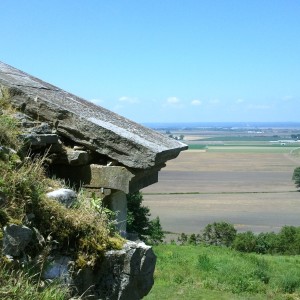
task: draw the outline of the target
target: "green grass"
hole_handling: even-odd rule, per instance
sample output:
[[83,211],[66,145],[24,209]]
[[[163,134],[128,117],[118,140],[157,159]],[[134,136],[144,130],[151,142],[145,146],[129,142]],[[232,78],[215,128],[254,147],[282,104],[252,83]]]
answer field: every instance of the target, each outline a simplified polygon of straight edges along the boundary
[[230,249],[212,246],[194,246],[160,245],[154,247],[157,258],[154,287],[145,300],[158,299],[250,299],[299,299],[300,295],[300,256],[277,256],[250,254],[241,253]]
[[213,144],[209,145],[201,143],[202,144],[190,143],[189,146],[189,150],[205,150],[208,152],[217,152],[240,153],[290,153],[296,155],[294,156],[299,156],[300,151],[298,147],[293,144],[279,145],[281,144],[271,144],[268,142],[264,142],[254,141],[250,142],[244,141],[239,142],[235,141],[233,142],[228,142],[220,144]]
[[283,146],[279,145],[250,145],[236,144],[228,145],[230,144],[216,145],[206,145],[196,144],[193,144],[189,145],[189,150],[206,150],[207,152],[224,153],[279,153],[292,153],[296,150],[295,155],[298,155],[297,149],[299,149],[298,147],[287,145]]
[[[40,288],[42,287],[42,282],[38,282],[39,274],[30,275],[29,273],[21,269],[18,270],[9,268],[5,268],[1,262],[0,267],[0,299],[5,300],[59,300],[63,300],[70,299],[70,295],[68,286],[59,284],[58,282],[54,282],[50,284],[44,289]],[[43,283],[46,287],[47,284]]]

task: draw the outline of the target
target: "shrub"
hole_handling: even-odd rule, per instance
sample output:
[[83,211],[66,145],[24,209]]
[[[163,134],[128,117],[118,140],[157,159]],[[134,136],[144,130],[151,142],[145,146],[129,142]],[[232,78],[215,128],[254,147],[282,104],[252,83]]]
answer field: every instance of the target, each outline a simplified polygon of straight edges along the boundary
[[150,221],[149,224],[149,233],[148,237],[147,242],[148,243],[152,245],[154,244],[155,245],[162,243],[164,238],[164,234],[161,226],[159,217],[156,217],[156,218]]
[[213,263],[207,254],[202,254],[198,256],[197,266],[200,270],[204,271],[208,271],[215,270],[216,268],[215,264]]
[[294,169],[293,175],[292,179],[294,180],[295,184],[298,189],[300,188],[300,167],[298,167]]
[[277,252],[284,254],[289,254],[291,255],[300,254],[300,227],[290,226],[283,226],[281,230],[278,235],[278,239]]
[[191,234],[188,239],[188,244],[195,245],[197,244],[197,238],[195,234]]
[[178,238],[178,242],[182,245],[183,245],[187,244],[188,240],[188,235],[184,233],[181,233],[179,237]]
[[232,246],[235,249],[242,252],[254,252],[256,248],[256,238],[252,231],[248,231],[246,232],[237,234],[233,243]]
[[278,244],[278,235],[273,232],[269,232],[271,233],[260,233],[256,238],[256,243],[255,252],[257,253],[264,254],[268,253],[271,254],[276,253]]
[[225,222],[215,222],[212,224],[208,224],[204,229],[202,233],[202,238],[201,238],[203,242],[210,245],[225,246],[230,246],[234,240],[236,235],[236,230],[233,225]]
[[150,209],[147,207],[142,205],[143,197],[141,193],[140,192],[136,192],[127,195],[127,231],[130,232],[137,233],[140,239],[145,240],[145,236],[148,234],[149,224]]
[[291,273],[287,274],[282,275],[282,276],[279,282],[279,285],[281,289],[284,293],[288,293],[290,294],[295,292],[300,286],[300,281],[299,274],[289,274]]
[[148,207],[142,205],[143,197],[142,193],[138,192],[127,194],[127,231],[130,233],[137,233],[139,238],[144,241],[155,244],[163,242],[164,234],[161,226],[159,217],[152,220],[148,219],[151,215]]

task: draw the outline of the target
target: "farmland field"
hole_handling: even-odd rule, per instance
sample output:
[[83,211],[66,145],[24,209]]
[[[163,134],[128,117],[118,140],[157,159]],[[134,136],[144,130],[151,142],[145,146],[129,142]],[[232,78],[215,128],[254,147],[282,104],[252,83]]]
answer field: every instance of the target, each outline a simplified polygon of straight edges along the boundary
[[300,165],[300,159],[290,154],[297,147],[285,146],[279,147],[245,145],[241,144],[232,145],[208,145],[205,150],[190,150],[183,152],[175,160],[169,161],[167,167],[160,172],[159,182],[142,190],[144,197],[144,205],[149,206],[153,217],[159,216],[164,230],[176,233],[197,233],[208,224],[217,221],[226,221],[232,223],[240,231],[252,230],[254,232],[277,231],[284,225],[291,225],[300,226],[300,194],[296,189],[292,177],[294,168]]

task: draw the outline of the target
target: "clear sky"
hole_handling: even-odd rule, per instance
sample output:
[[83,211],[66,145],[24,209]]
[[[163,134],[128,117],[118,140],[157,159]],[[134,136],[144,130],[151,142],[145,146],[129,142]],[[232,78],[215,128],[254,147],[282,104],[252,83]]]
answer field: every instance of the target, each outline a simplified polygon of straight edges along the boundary
[[0,60],[75,94],[138,122],[156,122],[293,121],[299,121],[300,103],[300,0],[294,0],[98,0],[53,0],[49,1],[33,0],[0,0]]

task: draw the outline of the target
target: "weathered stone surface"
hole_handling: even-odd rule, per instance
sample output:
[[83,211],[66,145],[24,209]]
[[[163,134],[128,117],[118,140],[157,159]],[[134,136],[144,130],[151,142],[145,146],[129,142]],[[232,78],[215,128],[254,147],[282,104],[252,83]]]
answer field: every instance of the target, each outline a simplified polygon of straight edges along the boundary
[[63,135],[77,144],[82,145],[89,149],[109,157],[128,167],[138,169],[145,169],[164,164],[167,160],[175,158],[181,151],[187,149],[186,145],[133,122],[101,107],[95,105],[27,74],[10,66],[0,62],[0,89],[3,97],[7,98],[12,104],[31,117],[47,123],[53,128],[57,129],[58,134]]
[[72,165],[77,165],[77,166],[89,164],[88,163],[91,161],[92,157],[87,151],[79,150],[70,150],[68,151],[67,152],[67,159],[69,164]]
[[41,124],[30,129],[31,134],[32,133],[41,134],[51,134],[53,133],[49,125],[50,124],[44,123]]
[[105,205],[111,210],[117,213],[116,218],[116,222],[117,222],[116,226],[117,230],[121,233],[122,236],[126,236],[126,231],[127,211],[127,200],[126,195],[124,192],[115,190],[111,190],[111,193],[104,198],[103,200]]
[[16,256],[20,256],[26,247],[30,242],[32,240],[33,234],[32,230],[26,226],[11,224],[12,225],[5,226],[3,230],[3,254],[6,255]]
[[57,177],[62,178],[68,178],[72,184],[76,184],[78,186],[82,186],[90,188],[106,188],[118,190],[128,193],[129,191],[130,180],[134,177],[134,174],[132,173],[124,167],[118,166],[106,166],[91,164],[92,165],[76,166],[70,166],[67,168],[64,166],[59,165],[53,167],[55,173]]
[[56,200],[61,203],[67,207],[70,207],[75,204],[77,200],[77,196],[76,192],[70,189],[66,189],[62,188],[48,193],[46,195],[48,198]]
[[25,141],[27,143],[31,145],[32,146],[37,146],[44,147],[47,145],[53,144],[57,144],[59,143],[59,139],[58,135],[54,134],[36,134],[32,133],[30,134],[26,134],[22,135],[22,137]]
[[98,189],[103,188],[119,190],[127,193],[131,193],[139,190],[158,181],[158,171],[164,166],[157,166],[159,167],[145,170],[134,170],[119,166],[106,166],[94,164],[89,165],[75,166],[68,166],[68,169],[63,165],[56,165],[52,167],[53,172],[57,178],[67,178],[72,184],[92,189]]
[[72,278],[70,273],[69,271],[70,267],[70,263],[72,263],[72,261],[70,257],[66,256],[59,256],[53,258],[49,257],[47,261],[47,266],[42,275],[43,279],[47,280],[48,279],[53,280],[55,279],[68,284],[72,282]]
[[128,241],[124,246],[122,250],[114,251],[108,251],[105,255],[104,260],[97,270],[92,270],[91,268],[87,267],[82,270],[74,280],[74,284],[78,290],[79,294],[86,292],[85,295],[91,297],[87,299],[131,300],[137,300],[141,299],[148,294],[154,283],[153,277],[156,260],[156,256],[153,252],[151,247],[147,246],[141,242],[139,243]]

